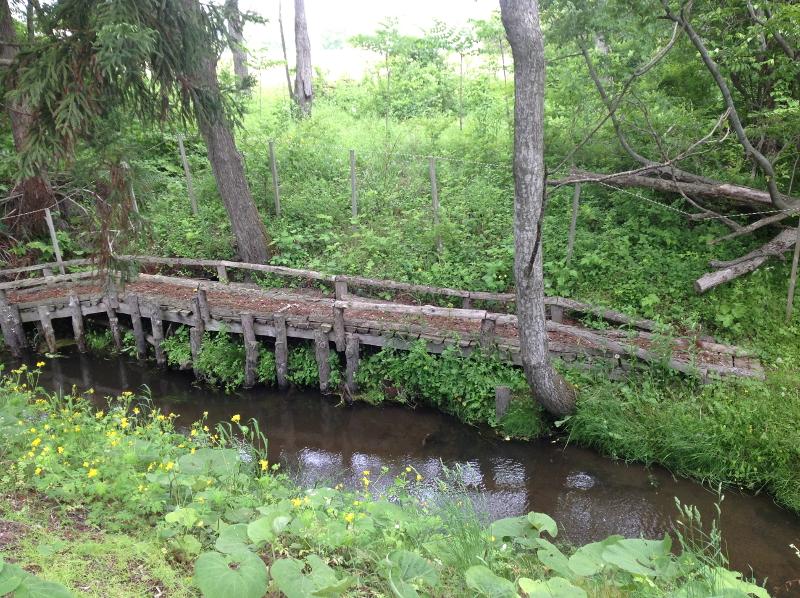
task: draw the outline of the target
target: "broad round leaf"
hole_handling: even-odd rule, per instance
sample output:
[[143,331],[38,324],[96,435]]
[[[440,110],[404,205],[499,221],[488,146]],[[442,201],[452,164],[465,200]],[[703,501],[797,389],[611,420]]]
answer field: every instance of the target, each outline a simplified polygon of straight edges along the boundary
[[522,577],[519,581],[520,588],[527,594],[529,598],[586,598],[587,594],[583,589],[574,585],[564,578],[557,577],[546,580],[534,580]]
[[268,574],[267,567],[259,557],[248,551],[242,551],[229,555],[225,555],[215,552],[208,552],[201,555],[195,563],[195,580],[203,595],[207,598],[228,598],[234,596],[238,598],[261,598],[267,590],[268,582]]
[[468,587],[476,591],[477,595],[489,598],[518,598],[518,594],[513,583],[507,579],[497,576],[489,569],[482,565],[477,565],[469,568],[466,572],[465,576]]

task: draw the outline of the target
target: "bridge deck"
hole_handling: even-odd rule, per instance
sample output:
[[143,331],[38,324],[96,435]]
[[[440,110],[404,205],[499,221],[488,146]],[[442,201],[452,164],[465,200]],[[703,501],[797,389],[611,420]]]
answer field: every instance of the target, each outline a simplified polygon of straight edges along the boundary
[[[108,318],[113,331],[117,328],[116,313],[129,315],[141,358],[152,344],[158,362],[165,362],[160,345],[164,336],[163,321],[192,326],[192,351],[198,351],[203,330],[224,330],[243,335],[248,356],[248,379],[252,381],[257,353],[255,337],[275,338],[279,380],[286,365],[286,338],[314,339],[323,387],[327,385],[326,365],[331,343],[346,354],[349,387],[353,390],[360,345],[405,349],[419,339],[426,341],[429,352],[437,353],[454,344],[465,354],[479,347],[496,347],[505,358],[520,364],[517,316],[478,309],[410,305],[399,300],[383,301],[354,296],[347,287],[376,282],[346,277],[310,277],[336,284],[335,296],[316,289],[264,289],[255,285],[229,282],[223,265],[217,280],[142,274],[124,287],[124,293],[109,292],[100,279],[90,273],[29,279],[0,284],[0,318],[6,343],[13,351],[19,351],[26,341],[20,331],[24,323],[35,322],[52,350],[56,347],[52,320],[69,317],[79,347],[83,345],[84,316]],[[652,322],[632,319],[626,328],[589,329],[563,313],[597,310],[576,302],[548,298],[548,333],[552,355],[585,368],[601,363],[616,376],[644,361],[665,361],[670,367],[705,380],[720,376],[764,377],[759,359],[741,348],[717,343],[712,339],[682,337],[666,339],[648,330]],[[441,294],[470,301],[469,293],[445,288]],[[473,297],[508,301],[508,296],[473,293]],[[619,320],[627,317],[608,311],[606,319]],[[403,284],[386,281],[386,287],[403,290]],[[235,263],[223,262],[229,267],[238,267]]]

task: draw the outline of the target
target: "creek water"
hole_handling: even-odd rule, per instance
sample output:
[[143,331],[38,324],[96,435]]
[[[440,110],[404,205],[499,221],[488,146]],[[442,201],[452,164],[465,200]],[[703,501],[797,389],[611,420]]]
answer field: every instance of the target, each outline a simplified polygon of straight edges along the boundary
[[[49,390],[94,389],[97,395],[116,395],[125,390],[139,391],[147,387],[154,401],[165,411],[179,414],[178,426],[190,424],[208,410],[210,423],[228,420],[233,413],[240,413],[243,422],[255,417],[268,438],[270,462],[279,462],[303,485],[343,483],[356,488],[366,468],[376,477],[384,466],[389,472],[371,486],[379,489],[410,464],[425,478],[422,491],[434,498],[438,488],[433,482],[447,468],[459,467],[469,493],[492,518],[519,515],[532,510],[548,513],[558,522],[561,537],[578,545],[617,533],[629,537],[659,538],[673,529],[678,514],[674,498],[699,508],[707,524],[713,519],[718,495],[706,486],[674,476],[664,469],[619,463],[591,451],[559,442],[507,442],[487,431],[469,427],[434,410],[387,405],[376,407],[365,405],[337,406],[335,401],[314,392],[260,388],[232,395],[195,385],[191,373],[159,370],[122,358],[104,358],[68,352],[62,357],[48,360],[39,383]],[[789,544],[800,546],[800,518],[774,504],[768,496],[752,496],[728,489],[722,504],[721,526],[732,568],[767,580],[767,587],[775,596],[800,596],[800,561]]]

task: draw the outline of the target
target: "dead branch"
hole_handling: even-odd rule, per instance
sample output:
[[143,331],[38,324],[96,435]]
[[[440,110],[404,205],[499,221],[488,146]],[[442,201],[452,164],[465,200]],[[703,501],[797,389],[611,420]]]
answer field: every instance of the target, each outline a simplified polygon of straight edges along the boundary
[[739,229],[732,233],[711,241],[710,244],[713,245],[751,233],[761,228],[778,223],[798,212],[788,212],[781,212],[761,219]]

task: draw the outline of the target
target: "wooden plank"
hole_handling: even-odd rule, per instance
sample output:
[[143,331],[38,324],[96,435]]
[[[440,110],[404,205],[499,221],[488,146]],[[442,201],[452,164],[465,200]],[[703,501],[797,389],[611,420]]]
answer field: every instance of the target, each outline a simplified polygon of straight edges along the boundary
[[226,266],[219,264],[221,265],[217,265],[217,274],[219,282],[227,285],[229,282]]
[[9,349],[14,357],[19,358],[23,358],[23,347],[20,342],[20,336],[17,331],[22,327],[21,321],[16,321],[12,313],[12,307],[8,302],[4,291],[0,291],[0,325],[6,345]]
[[489,319],[485,319],[481,321],[480,340],[480,346],[486,349],[491,348],[495,343],[495,330],[496,324],[495,320]]
[[251,388],[256,385],[259,354],[259,344],[256,338],[254,327],[254,322],[252,314],[244,313],[241,316],[241,325],[243,334],[245,349],[245,377],[244,388]]
[[202,288],[197,288],[197,301],[199,306],[200,312],[201,317],[204,322],[211,319],[211,313],[207,297],[207,293],[206,289]]
[[152,302],[150,305],[150,315],[154,350],[156,362],[159,367],[167,367],[167,358],[162,344],[164,340],[163,317],[161,306]]
[[325,393],[329,392],[330,371],[331,371],[329,359],[330,355],[330,350],[328,336],[322,329],[316,329],[314,334],[315,338],[315,355],[317,363],[319,376],[319,387],[321,392]]
[[418,306],[389,303],[376,303],[350,300],[342,301],[337,300],[334,304],[335,308],[339,308],[366,311],[374,311],[386,313],[399,313],[413,315],[458,318],[484,320],[487,316],[486,310],[469,310],[454,308],[445,308],[428,305]]
[[54,251],[54,253],[60,274],[63,275],[66,273],[64,266],[59,243],[56,233],[51,212],[49,208],[45,208],[44,212],[46,221]]
[[190,348],[192,357],[193,369],[195,376],[199,378],[201,374],[197,366],[202,344],[203,337],[206,323],[203,316],[197,295],[192,301],[193,310],[192,319],[192,326],[190,330]]
[[275,215],[280,219],[281,213],[280,186],[278,175],[277,161],[275,156],[274,141],[270,139],[269,144],[269,150],[270,166],[271,170],[274,196]]
[[352,400],[357,392],[358,388],[356,380],[356,374],[359,368],[360,352],[360,338],[356,335],[348,334],[346,338],[346,347],[345,351],[346,361],[346,377],[345,388],[347,392],[347,396]]
[[349,296],[348,285],[346,280],[341,279],[341,277],[337,276],[334,281],[335,293],[335,298],[338,300],[346,300]]
[[64,282],[71,282],[99,277],[96,272],[78,272],[67,274],[48,277],[24,279],[10,282],[0,283],[0,290],[4,290],[28,288]]
[[145,337],[141,315],[138,298],[134,293],[127,293],[125,302],[128,308],[132,322],[132,326],[136,344],[137,359],[141,360],[145,360],[147,356],[147,342]]
[[41,322],[43,332],[48,349],[50,353],[56,353],[57,349],[55,334],[51,320],[49,307],[45,306],[40,306],[38,309],[39,318]]
[[[5,277],[17,274],[40,271],[47,269],[52,272],[52,269],[58,267],[58,263],[54,262],[52,263],[39,264],[33,265],[0,270],[0,277]],[[84,266],[92,264],[92,260],[83,258],[79,259],[68,260],[62,261],[62,265],[66,267],[80,266]]]
[[70,291],[69,298],[69,303],[71,314],[71,318],[74,336],[78,347],[79,352],[84,353],[87,349],[85,335],[83,315],[80,300],[74,291]]
[[564,313],[563,307],[556,305],[551,305],[550,308],[550,319],[557,323],[563,323]]
[[277,382],[279,388],[284,388],[288,387],[288,382],[287,378],[288,372],[288,344],[286,323],[285,316],[281,314],[275,314],[274,318],[275,334],[275,354]]

